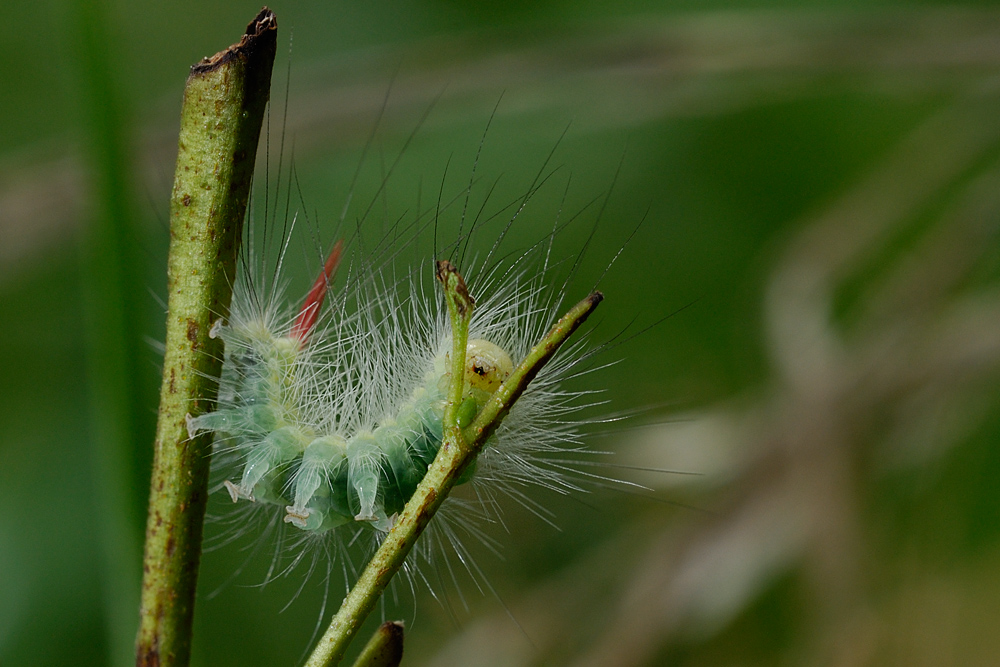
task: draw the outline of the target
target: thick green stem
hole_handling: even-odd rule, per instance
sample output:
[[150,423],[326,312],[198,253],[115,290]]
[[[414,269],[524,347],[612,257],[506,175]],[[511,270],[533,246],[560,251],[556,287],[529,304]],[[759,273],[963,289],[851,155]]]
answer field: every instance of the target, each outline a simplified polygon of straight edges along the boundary
[[564,342],[587,318],[604,297],[595,291],[565,314],[532,350],[496,392],[473,423],[463,432],[456,423],[457,407],[461,401],[465,376],[464,367],[468,329],[474,303],[461,276],[449,262],[438,262],[437,276],[443,287],[451,322],[453,343],[451,381],[444,420],[444,437],[441,448],[422,481],[350,592],[307,662],[305,667],[329,667],[339,664],[351,642],[391,579],[400,568],[419,536],[443,502],[467,466],[473,462],[490,435],[500,424],[512,405]]
[[222,355],[221,341],[210,338],[212,322],[228,313],[243,219],[245,215],[261,126],[268,97],[276,43],[276,21],[273,13],[265,7],[249,25],[242,41],[192,67],[184,94],[177,166],[171,204],[171,242],[168,263],[168,308],[165,357],[147,524],[140,625],[136,649],[136,665],[183,666],[189,663],[191,629],[207,492],[211,436],[188,438],[185,415],[206,412],[215,400]]

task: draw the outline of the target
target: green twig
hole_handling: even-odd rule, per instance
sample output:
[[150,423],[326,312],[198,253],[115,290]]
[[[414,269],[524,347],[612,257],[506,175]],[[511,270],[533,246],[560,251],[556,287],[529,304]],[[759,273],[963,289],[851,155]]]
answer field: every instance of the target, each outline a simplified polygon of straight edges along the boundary
[[475,421],[463,431],[457,424],[456,415],[464,389],[466,344],[474,302],[460,274],[448,261],[438,261],[437,278],[442,284],[452,326],[451,382],[443,424],[444,436],[441,448],[422,481],[348,595],[307,662],[305,667],[329,667],[339,664],[351,642],[391,579],[402,565],[417,539],[464,471],[475,459],[491,433],[497,428],[511,407],[542,368],[568,338],[587,318],[604,297],[595,291],[565,314],[532,350],[494,394]]
[[398,622],[385,622],[378,628],[364,648],[352,667],[399,667],[403,654],[404,630],[402,623]]
[[475,302],[469,293],[462,277],[449,261],[437,261],[436,277],[442,285],[449,315],[452,332],[451,377],[443,420],[444,443],[461,441],[461,435],[457,425],[457,415],[464,391],[465,362],[468,340],[468,330]]
[[211,339],[212,321],[228,312],[243,219],[246,210],[260,130],[268,97],[276,43],[276,19],[266,7],[249,25],[241,42],[193,66],[185,88],[177,165],[171,203],[171,242],[168,263],[168,306],[166,346],[147,525],[139,634],[136,649],[136,665],[183,666],[189,663],[191,628],[207,492],[211,436],[188,438],[185,416],[205,412],[215,399],[222,354],[221,341]]
[[495,430],[529,384],[575,330],[581,325],[604,298],[601,292],[595,291],[568,311],[552,328],[541,341],[534,346],[508,379],[494,393],[473,422],[463,432],[463,438],[470,443],[478,443],[480,448],[485,441]]

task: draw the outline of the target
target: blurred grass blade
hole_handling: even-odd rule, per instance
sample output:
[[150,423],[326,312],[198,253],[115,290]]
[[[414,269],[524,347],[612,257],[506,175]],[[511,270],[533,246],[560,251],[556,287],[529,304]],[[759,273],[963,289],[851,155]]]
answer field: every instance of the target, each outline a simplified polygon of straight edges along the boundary
[[94,493],[102,556],[102,582],[109,665],[125,665],[132,662],[140,579],[142,486],[134,479],[137,439],[136,371],[140,337],[135,329],[135,295],[141,294],[142,282],[135,262],[137,233],[132,203],[131,162],[128,149],[127,124],[121,92],[115,86],[110,48],[114,43],[109,14],[102,1],[78,1],[75,13],[82,86],[81,95],[86,152],[95,207],[82,244],[82,295],[86,318],[89,412]]

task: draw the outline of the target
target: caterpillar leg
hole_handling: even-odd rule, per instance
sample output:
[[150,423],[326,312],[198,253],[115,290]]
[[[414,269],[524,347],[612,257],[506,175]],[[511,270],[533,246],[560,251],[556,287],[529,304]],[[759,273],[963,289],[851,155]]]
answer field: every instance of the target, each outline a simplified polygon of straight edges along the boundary
[[329,486],[333,483],[336,473],[346,460],[347,442],[342,438],[332,435],[319,438],[310,443],[305,449],[301,463],[292,483],[294,497],[293,504],[286,506],[286,515],[284,521],[304,530],[314,531],[324,529],[347,522],[350,517],[332,507],[329,495]]
[[241,480],[239,486],[226,484],[234,501],[243,498],[253,501],[260,495],[267,499],[280,497],[282,490],[272,474],[267,480],[265,478],[283,464],[292,461],[302,453],[310,438],[297,428],[286,426],[273,431],[261,441],[250,446]]
[[382,478],[383,454],[371,433],[355,436],[348,444],[347,450],[348,468],[348,479],[350,488],[355,493],[359,509],[354,518],[358,521],[388,522],[379,493],[379,489]]
[[256,434],[263,435],[276,428],[276,421],[273,411],[265,405],[249,405],[239,407],[225,408],[193,417],[189,414],[185,417],[189,437],[194,437],[208,431],[233,435],[245,435]]

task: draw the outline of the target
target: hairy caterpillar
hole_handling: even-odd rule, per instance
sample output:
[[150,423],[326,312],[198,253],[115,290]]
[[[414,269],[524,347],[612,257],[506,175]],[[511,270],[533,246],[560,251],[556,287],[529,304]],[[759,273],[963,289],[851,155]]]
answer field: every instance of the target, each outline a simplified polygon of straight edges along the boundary
[[[228,321],[218,321],[212,332],[225,342],[225,361],[216,411],[188,419],[189,432],[214,431],[217,450],[235,475],[223,483],[233,501],[275,506],[286,525],[318,536],[349,524],[384,533],[413,492],[440,447],[451,340],[441,300],[414,275],[396,281],[358,252],[348,268],[346,285],[329,289],[338,265],[349,262],[339,241],[297,311],[284,303],[284,289],[268,287],[250,266],[241,271]],[[466,387],[459,413],[460,426],[470,423],[491,394],[558,315],[564,292],[546,284],[555,278],[550,256],[555,224],[552,231],[510,263],[485,261],[473,286],[482,298],[472,320],[466,360]],[[532,483],[567,492],[578,487],[565,463],[549,456],[579,449],[578,425],[566,416],[584,407],[578,400],[588,392],[570,392],[558,385],[584,356],[578,343],[536,378],[461,482],[486,479],[507,489]]]
[[[341,243],[337,244],[295,319],[287,325],[269,326],[267,313],[244,312],[239,299],[230,323],[217,325],[215,334],[225,341],[226,361],[217,411],[189,419],[189,432],[214,431],[220,444],[238,453],[244,461],[240,483],[224,482],[234,502],[242,499],[281,506],[287,512],[283,520],[302,530],[322,533],[352,521],[367,522],[383,533],[391,527],[392,516],[407,502],[440,447],[446,390],[450,377],[447,361],[450,340],[439,331],[420,327],[413,317],[403,334],[408,350],[394,350],[398,358],[424,358],[424,373],[418,381],[397,375],[390,359],[379,360],[380,351],[393,348],[393,343],[354,328],[361,323],[367,331],[392,335],[381,325],[399,306],[383,297],[374,303],[362,319],[328,323],[321,340],[312,335],[331,275],[340,259]],[[466,362],[466,391],[459,412],[460,425],[468,425],[488,398],[514,368],[510,356],[496,343],[481,338],[469,340]],[[386,392],[391,398],[347,418],[349,392],[359,390],[358,383],[375,381],[345,367],[364,362],[380,369],[410,392]]]
[[[387,259],[399,255],[398,238],[409,248],[420,231],[445,218],[439,195],[438,206],[380,231],[381,251],[366,251],[361,232],[341,236],[305,298],[287,298],[282,265],[292,232],[285,230],[272,248],[281,248],[269,269],[245,251],[230,315],[213,329],[225,344],[225,362],[216,411],[190,419],[189,432],[212,431],[216,437],[215,468],[226,476],[219,485],[240,508],[262,514],[294,542],[332,540],[335,552],[365,533],[377,543],[390,528],[440,447],[450,336],[440,294],[429,285],[431,255],[413,269],[397,270]],[[485,211],[488,199],[468,205],[468,186],[452,202],[463,211],[455,241],[448,245],[454,257],[465,255],[474,232],[488,238],[491,219],[500,225],[484,258],[462,264],[477,302],[471,325],[460,423],[471,422],[489,395],[559,316],[582,249],[559,262],[561,236],[574,220],[561,219],[562,200],[526,241],[503,243],[515,220],[523,230],[528,209],[537,225],[539,215],[528,203],[554,170],[547,172],[545,162],[527,191],[521,190],[517,201]],[[586,368],[591,357],[584,339],[569,345],[534,380],[462,480],[468,490],[433,520],[439,535],[423,542],[408,564],[415,568],[447,542],[475,580],[478,572],[457,536],[471,525],[465,520],[499,517],[500,496],[507,496],[550,522],[546,509],[525,490],[534,485],[565,493],[608,480],[583,471],[581,433],[584,422],[574,413],[586,407],[593,390],[569,390],[563,382]],[[464,210],[480,211],[466,221]],[[297,547],[296,563],[304,550]]]

